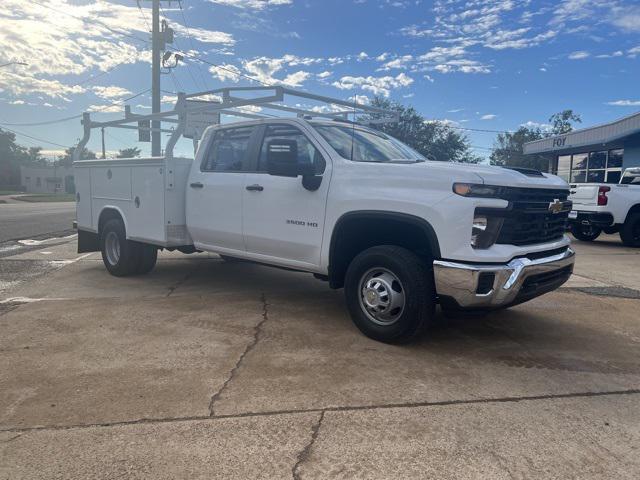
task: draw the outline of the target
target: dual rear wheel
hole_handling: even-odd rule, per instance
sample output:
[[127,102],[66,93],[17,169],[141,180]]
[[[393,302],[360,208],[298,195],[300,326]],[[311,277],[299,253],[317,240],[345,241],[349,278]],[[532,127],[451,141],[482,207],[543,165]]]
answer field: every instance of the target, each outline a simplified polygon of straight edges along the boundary
[[112,275],[121,277],[126,276],[149,273],[155,266],[157,259],[157,254],[158,250],[155,246],[129,240],[127,241],[125,228],[123,222],[119,219],[111,219],[106,222],[102,229],[100,236],[100,248],[105,266]]

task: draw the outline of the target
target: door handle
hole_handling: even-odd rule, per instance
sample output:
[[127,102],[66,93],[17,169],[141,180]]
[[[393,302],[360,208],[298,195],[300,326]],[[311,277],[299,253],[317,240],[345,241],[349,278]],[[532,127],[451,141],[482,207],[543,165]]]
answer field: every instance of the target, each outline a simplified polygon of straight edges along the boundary
[[260,191],[260,192],[264,190],[264,187],[260,185],[256,184],[252,185],[246,186],[246,190],[251,191]]
[[191,188],[195,188],[200,189],[204,187],[204,185],[202,183],[198,182],[193,182],[195,183],[191,183],[190,186]]

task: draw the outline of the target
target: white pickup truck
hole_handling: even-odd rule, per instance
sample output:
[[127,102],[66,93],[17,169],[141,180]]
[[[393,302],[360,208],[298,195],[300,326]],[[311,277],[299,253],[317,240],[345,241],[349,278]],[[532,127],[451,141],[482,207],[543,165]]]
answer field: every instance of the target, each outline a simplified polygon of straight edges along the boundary
[[[365,334],[382,342],[400,342],[416,337],[433,319],[437,302],[446,310],[486,310],[513,306],[560,287],[571,276],[575,256],[565,232],[570,205],[568,185],[557,176],[488,166],[427,161],[411,148],[377,130],[329,116],[321,120],[306,118],[267,118],[210,127],[204,133],[194,159],[172,157],[170,140],[166,157],[76,161],[78,251],[101,251],[107,271],[118,276],[148,273],[154,267],[158,249],[217,252],[224,258],[235,258],[311,273],[334,288],[344,287],[348,307],[355,324]],[[85,146],[90,129],[117,125],[93,122],[85,113],[85,137],[79,146]],[[211,108],[228,109],[236,99],[227,95],[222,103]],[[180,133],[180,124],[171,139]]]
[[573,203],[573,209],[570,213],[569,218],[571,232],[578,239],[582,241],[593,241],[603,232],[610,234],[619,233],[623,243],[627,246],[634,247],[640,247],[640,168],[628,168],[624,172],[618,184],[571,184],[570,197]]

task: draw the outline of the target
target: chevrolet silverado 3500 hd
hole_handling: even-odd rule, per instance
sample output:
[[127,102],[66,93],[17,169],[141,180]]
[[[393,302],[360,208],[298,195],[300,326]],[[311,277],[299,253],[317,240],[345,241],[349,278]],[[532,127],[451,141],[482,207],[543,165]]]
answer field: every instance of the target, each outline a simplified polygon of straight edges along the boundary
[[[570,205],[568,184],[554,175],[489,166],[427,161],[416,151],[380,131],[326,114],[321,120],[300,116],[296,118],[267,118],[209,127],[204,131],[194,159],[172,157],[172,148],[184,125],[184,95],[178,100],[179,127],[174,130],[165,157],[75,161],[79,252],[101,251],[107,271],[116,276],[148,273],[154,268],[158,249],[214,252],[229,257],[313,273],[334,288],[344,287],[347,306],[357,327],[369,337],[390,343],[414,338],[432,321],[437,302],[446,310],[505,308],[559,288],[573,273],[574,253],[565,232]],[[222,101],[209,107],[221,110],[247,104],[224,88]],[[117,125],[93,122],[84,114],[85,137],[79,147],[85,146],[91,129]],[[277,86],[275,97],[292,91]],[[122,123],[140,120],[141,116],[128,116]],[[331,99],[331,104],[346,105],[343,101]],[[384,114],[361,107],[367,113]]]

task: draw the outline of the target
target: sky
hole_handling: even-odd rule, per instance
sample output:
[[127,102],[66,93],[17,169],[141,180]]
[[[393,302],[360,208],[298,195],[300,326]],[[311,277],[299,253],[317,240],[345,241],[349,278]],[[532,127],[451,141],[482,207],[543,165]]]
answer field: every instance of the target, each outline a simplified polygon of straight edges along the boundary
[[[366,102],[377,95],[414,107],[427,119],[444,121],[468,136],[476,154],[487,157],[498,131],[512,131],[523,125],[547,128],[550,114],[569,108],[581,115],[585,127],[640,112],[640,3],[636,0],[257,0],[182,0],[163,3],[162,16],[176,32],[171,51],[184,53],[184,60],[162,77],[163,109],[171,109],[177,91],[198,92],[226,86],[278,84],[335,97]],[[0,64],[17,61],[29,64],[0,66],[0,127],[18,132],[18,142],[26,146],[41,145],[49,156],[77,142],[82,132],[79,118],[43,125],[32,125],[74,117],[88,110],[96,120],[122,117],[125,99],[135,113],[150,113],[150,1],[64,0],[5,0],[0,15]],[[150,144],[137,144],[135,131],[108,129],[106,139],[108,152],[135,145],[148,155]],[[99,151],[99,133],[95,132],[88,147]],[[190,144],[180,143],[179,153],[189,153]]]

